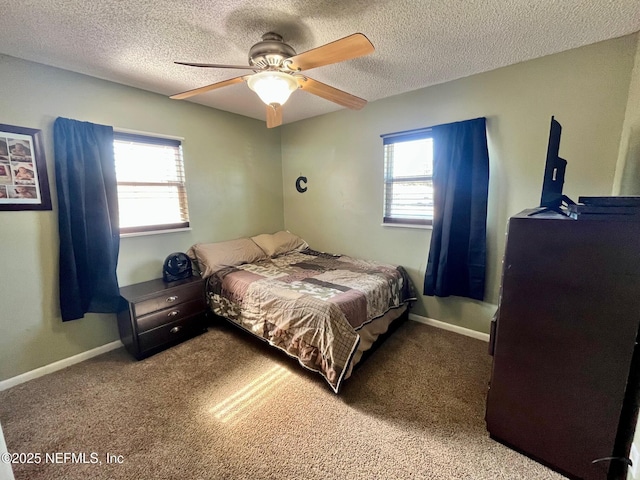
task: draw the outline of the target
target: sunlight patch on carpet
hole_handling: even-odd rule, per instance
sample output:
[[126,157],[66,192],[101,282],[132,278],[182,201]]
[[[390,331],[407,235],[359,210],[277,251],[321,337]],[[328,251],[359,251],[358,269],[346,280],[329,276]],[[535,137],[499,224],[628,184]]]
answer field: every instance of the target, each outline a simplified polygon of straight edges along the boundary
[[276,365],[210,409],[210,412],[219,420],[224,423],[228,422],[241,412],[251,412],[248,408],[259,400],[265,399],[269,393],[274,394],[273,389],[292,373],[280,365]]

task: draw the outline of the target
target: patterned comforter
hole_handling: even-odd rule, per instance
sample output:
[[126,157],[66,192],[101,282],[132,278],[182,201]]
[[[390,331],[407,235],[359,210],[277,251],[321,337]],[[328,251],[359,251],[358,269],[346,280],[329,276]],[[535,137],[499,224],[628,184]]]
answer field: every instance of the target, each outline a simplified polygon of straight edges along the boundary
[[358,330],[376,318],[415,299],[409,278],[402,267],[307,250],[292,252],[273,258],[220,270],[208,278],[207,290],[210,306],[214,313],[224,317],[297,358],[302,365],[323,375],[333,389],[337,393],[359,343]]

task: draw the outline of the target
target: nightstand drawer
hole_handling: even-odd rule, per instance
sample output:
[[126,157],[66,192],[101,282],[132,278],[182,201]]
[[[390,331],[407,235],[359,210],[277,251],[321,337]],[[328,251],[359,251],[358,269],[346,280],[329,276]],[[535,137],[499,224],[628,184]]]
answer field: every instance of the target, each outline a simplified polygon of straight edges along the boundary
[[166,324],[175,322],[194,315],[201,314],[205,311],[206,307],[203,297],[186,303],[181,303],[171,307],[140,317],[136,320],[139,334]]
[[204,292],[202,283],[198,282],[170,289],[162,294],[149,299],[134,303],[133,308],[136,316],[140,317],[149,313],[173,307],[182,303],[198,299],[204,299]]
[[138,335],[139,349],[141,353],[160,347],[167,344],[183,340],[188,337],[205,330],[205,324],[201,316],[197,316],[188,318],[158,327],[154,329]]

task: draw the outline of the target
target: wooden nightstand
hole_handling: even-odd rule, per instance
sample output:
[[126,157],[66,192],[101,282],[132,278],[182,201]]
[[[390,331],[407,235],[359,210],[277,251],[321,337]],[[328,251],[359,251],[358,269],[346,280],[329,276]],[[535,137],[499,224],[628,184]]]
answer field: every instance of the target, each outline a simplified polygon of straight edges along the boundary
[[161,279],[157,279],[120,288],[120,294],[124,299],[123,308],[118,314],[118,326],[121,340],[129,352],[138,359],[146,357],[162,349],[191,337],[206,330],[206,316],[207,308],[205,293],[205,282],[202,278],[194,276],[188,279],[167,283]]

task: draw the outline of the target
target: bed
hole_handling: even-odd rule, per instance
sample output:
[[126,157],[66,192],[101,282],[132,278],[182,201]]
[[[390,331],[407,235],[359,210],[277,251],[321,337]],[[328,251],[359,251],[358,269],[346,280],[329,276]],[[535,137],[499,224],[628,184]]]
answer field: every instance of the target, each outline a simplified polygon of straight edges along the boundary
[[301,365],[322,375],[336,394],[366,352],[396,323],[407,316],[408,308],[415,298],[408,275],[402,267],[340,255],[329,254],[311,249],[304,240],[288,232],[282,231],[275,234],[266,234],[225,242],[193,245],[188,253],[205,279],[209,306],[215,315],[222,317],[297,359]]

